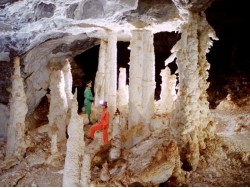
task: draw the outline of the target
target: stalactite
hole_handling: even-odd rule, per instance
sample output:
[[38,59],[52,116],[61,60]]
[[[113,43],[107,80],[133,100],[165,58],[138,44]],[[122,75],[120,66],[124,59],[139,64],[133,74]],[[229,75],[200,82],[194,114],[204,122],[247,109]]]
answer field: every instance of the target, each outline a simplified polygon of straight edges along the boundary
[[67,148],[65,161],[63,179],[63,186],[70,187],[75,187],[80,185],[81,171],[81,159],[83,154],[84,148],[84,143],[83,138],[84,135],[82,130],[83,120],[78,114],[77,94],[77,90],[74,95],[74,97],[71,109],[71,116],[70,121],[68,127],[68,133],[69,137],[67,141]]
[[26,129],[25,124],[25,118],[28,111],[27,100],[24,90],[24,85],[23,80],[20,73],[20,58],[16,56],[13,62],[14,66],[14,73],[11,78],[12,80],[12,84],[10,102],[9,100],[10,108],[10,114],[8,126],[7,138],[6,157],[19,157],[17,158],[23,157],[26,151],[25,134]]

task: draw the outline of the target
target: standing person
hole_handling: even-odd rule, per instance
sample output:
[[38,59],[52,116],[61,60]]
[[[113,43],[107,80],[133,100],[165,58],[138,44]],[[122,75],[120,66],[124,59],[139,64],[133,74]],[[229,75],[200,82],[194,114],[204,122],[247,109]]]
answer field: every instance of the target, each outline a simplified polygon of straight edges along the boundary
[[85,113],[89,115],[88,116],[89,124],[92,124],[90,116],[91,112],[91,103],[93,102],[94,98],[91,91],[92,83],[92,81],[88,81],[86,84],[86,87],[84,93],[84,99],[85,97],[84,101]]
[[101,105],[103,110],[101,115],[101,119],[99,123],[97,123],[91,127],[90,132],[90,136],[92,140],[94,137],[95,132],[98,130],[102,130],[103,134],[103,141],[105,145],[108,141],[108,136],[109,120],[109,113],[107,109],[107,103],[105,100]]

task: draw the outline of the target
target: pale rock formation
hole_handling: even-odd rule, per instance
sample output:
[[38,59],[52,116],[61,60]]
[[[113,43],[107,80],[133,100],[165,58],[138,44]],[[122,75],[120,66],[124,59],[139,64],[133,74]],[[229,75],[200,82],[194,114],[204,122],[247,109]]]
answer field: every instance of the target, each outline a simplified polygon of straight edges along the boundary
[[170,118],[171,120],[170,116],[171,117],[168,113],[167,115],[160,116],[156,115],[153,116],[151,120],[150,127],[150,131],[161,131],[168,128],[170,124]]
[[144,123],[145,125],[149,125],[151,117],[153,116],[154,110],[154,101],[155,79],[155,62],[153,42],[153,35],[151,31],[147,30],[132,30],[132,38],[130,46],[131,47],[130,60],[130,70],[129,77],[130,81],[129,88],[129,104],[128,102],[129,110],[129,115],[128,120],[129,128],[140,123]]
[[9,118],[9,109],[6,105],[0,104],[0,112],[1,116],[0,121],[0,139],[5,139],[7,136],[7,126]]
[[120,157],[121,153],[121,129],[120,118],[120,114],[117,110],[115,114],[114,113],[114,118],[112,122],[113,123],[113,127],[111,143],[111,149],[109,154],[109,158],[112,160],[118,159]]
[[222,100],[216,108],[218,110],[228,111],[237,110],[237,105],[231,100],[231,96],[229,93],[226,98],[227,99]]
[[52,67],[51,69],[50,80],[50,105],[48,118],[49,120],[49,124],[51,128],[51,144],[52,154],[56,153],[58,150],[56,145],[58,142],[66,139],[66,118],[68,109],[67,98],[65,90],[65,84],[63,72]]
[[105,182],[106,181],[108,181],[110,179],[110,175],[108,167],[108,163],[106,161],[102,166],[102,167],[100,175],[100,179]]
[[166,148],[161,148],[157,151],[156,156],[152,158],[148,167],[138,175],[140,179],[147,183],[160,184],[161,182],[165,182],[174,174],[176,178],[177,177],[181,177],[182,176],[182,172],[180,162],[180,158],[177,145],[175,142],[171,141]]
[[128,104],[128,85],[126,83],[126,68],[120,68],[119,71],[119,84],[117,94],[117,105],[118,109],[120,109],[125,108]]
[[106,88],[107,90],[107,86],[105,87],[105,71],[107,55],[107,42],[103,40],[101,40],[100,45],[99,54],[98,69],[96,75],[94,88],[95,94],[95,98],[94,102],[95,106],[99,106],[100,104],[100,100],[104,100],[104,92],[106,91],[105,88]]
[[176,83],[176,77],[175,75],[171,75],[170,69],[166,66],[166,68],[162,70],[161,71],[160,76],[161,74],[162,80],[161,89],[160,100],[158,101],[159,111],[160,114],[165,113],[170,113],[173,109],[174,105],[174,101],[175,101],[177,97],[175,89]]
[[85,187],[90,187],[91,169],[91,159],[89,154],[85,153],[84,152],[82,163],[81,175],[80,186]]
[[187,11],[186,14],[179,13],[186,22],[182,26],[182,35],[180,40],[174,47],[172,51],[176,53],[178,69],[179,69],[179,91],[176,103],[175,119],[171,122],[173,126],[178,126],[176,133],[182,140],[181,146],[184,146],[187,142],[189,146],[189,151],[186,155],[188,161],[194,170],[196,168],[199,161],[199,155],[200,157],[199,149],[203,149],[206,147],[204,140],[208,135],[211,136],[213,135],[211,127],[212,121],[209,110],[206,90],[208,87],[207,79],[208,75],[207,70],[209,69],[209,65],[206,59],[206,54],[211,44],[211,39],[208,37],[214,37],[214,32],[207,22],[203,13],[201,16]]
[[65,83],[65,91],[66,93],[68,106],[71,106],[71,102],[73,98],[72,89],[73,77],[72,79],[71,67],[70,63],[68,59],[65,59],[63,67],[63,71]]
[[84,136],[82,126],[83,126],[83,122],[82,118],[78,115],[77,92],[77,90],[74,95],[73,104],[72,102],[71,111],[71,116],[70,121],[68,127],[68,133],[69,137],[67,140],[67,148],[65,162],[64,169],[63,182],[63,186],[70,187],[75,187],[80,185],[81,169],[81,161],[84,150],[84,142],[83,140]]
[[28,109],[27,103],[27,99],[24,90],[24,85],[23,80],[20,73],[20,58],[16,56],[13,62],[14,66],[14,73],[11,79],[12,79],[11,97],[9,103],[10,107],[10,111],[9,109],[10,114],[8,126],[7,140],[6,153],[6,157],[22,157],[25,153],[26,149],[25,136],[26,127],[25,126],[25,119]]
[[110,115],[110,119],[112,120],[113,115],[115,112],[117,104],[116,97],[117,99],[117,33],[113,31],[109,31],[111,32],[108,32],[109,38],[108,36],[107,51],[107,62],[105,63],[106,67],[105,74],[105,99],[108,103],[108,108]]

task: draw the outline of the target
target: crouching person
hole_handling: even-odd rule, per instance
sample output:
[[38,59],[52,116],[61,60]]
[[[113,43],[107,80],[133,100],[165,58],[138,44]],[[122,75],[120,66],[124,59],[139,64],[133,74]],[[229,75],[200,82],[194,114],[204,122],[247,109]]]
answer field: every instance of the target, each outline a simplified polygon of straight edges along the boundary
[[103,134],[103,141],[105,145],[108,141],[108,136],[109,120],[109,113],[107,109],[107,102],[105,101],[101,103],[101,106],[103,109],[101,116],[101,118],[100,122],[93,125],[90,130],[90,136],[93,140],[95,132],[98,130],[102,130]]

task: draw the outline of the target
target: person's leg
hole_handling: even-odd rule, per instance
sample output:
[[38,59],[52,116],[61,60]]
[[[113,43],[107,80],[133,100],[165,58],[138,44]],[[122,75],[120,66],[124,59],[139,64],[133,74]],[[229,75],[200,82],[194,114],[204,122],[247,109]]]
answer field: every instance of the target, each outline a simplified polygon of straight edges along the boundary
[[91,120],[90,116],[91,112],[91,104],[86,103],[85,106],[85,113],[88,114],[88,119],[90,124],[91,124]]
[[90,130],[90,137],[93,138],[94,138],[94,135],[97,130],[101,130],[102,128],[98,122],[97,124],[93,125]]
[[103,141],[105,145],[108,141],[108,129],[103,129]]
[[90,117],[90,113],[88,113],[88,116],[89,124],[92,124]]

